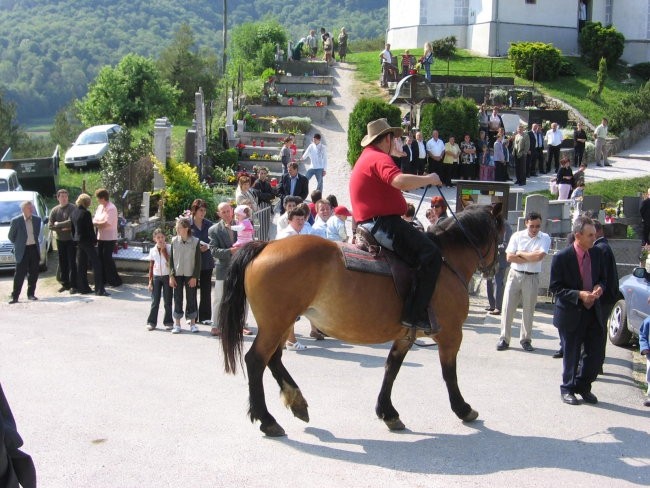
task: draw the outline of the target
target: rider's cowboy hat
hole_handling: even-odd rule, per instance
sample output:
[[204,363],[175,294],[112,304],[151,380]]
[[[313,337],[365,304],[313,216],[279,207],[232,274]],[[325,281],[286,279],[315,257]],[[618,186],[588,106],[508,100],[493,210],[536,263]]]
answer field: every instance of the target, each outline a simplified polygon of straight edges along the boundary
[[403,133],[403,129],[399,127],[391,127],[388,123],[386,118],[382,118],[373,121],[367,124],[367,135],[364,136],[360,143],[363,148],[370,144],[379,137],[391,132],[393,133],[395,137],[400,137]]

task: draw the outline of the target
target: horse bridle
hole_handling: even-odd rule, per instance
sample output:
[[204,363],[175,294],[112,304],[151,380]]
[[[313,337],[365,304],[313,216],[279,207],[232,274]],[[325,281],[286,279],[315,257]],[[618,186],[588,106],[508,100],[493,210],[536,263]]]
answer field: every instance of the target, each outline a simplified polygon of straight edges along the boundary
[[[492,262],[489,266],[485,264],[485,259],[489,254],[493,247],[496,249],[498,246],[498,232],[495,232],[494,240],[493,244],[489,246],[485,254],[483,256],[475,243],[470,237],[457,217],[456,213],[452,210],[440,188],[437,185],[437,189],[446,206],[465,237],[470,244],[477,256],[479,260],[478,270],[482,272],[482,273],[491,274],[498,262],[496,254]],[[449,263],[445,260],[444,261],[449,267]],[[454,270],[459,277],[458,273]]]

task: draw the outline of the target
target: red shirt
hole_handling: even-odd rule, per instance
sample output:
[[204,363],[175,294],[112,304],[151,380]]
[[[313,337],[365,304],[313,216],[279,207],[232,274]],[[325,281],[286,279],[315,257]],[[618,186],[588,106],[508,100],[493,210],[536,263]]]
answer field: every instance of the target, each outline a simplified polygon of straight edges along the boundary
[[373,145],[369,145],[363,151],[352,171],[349,186],[353,217],[357,223],[380,216],[396,215],[400,216],[406,213],[407,203],[400,190],[391,185],[394,178],[402,173],[388,154],[382,152]]

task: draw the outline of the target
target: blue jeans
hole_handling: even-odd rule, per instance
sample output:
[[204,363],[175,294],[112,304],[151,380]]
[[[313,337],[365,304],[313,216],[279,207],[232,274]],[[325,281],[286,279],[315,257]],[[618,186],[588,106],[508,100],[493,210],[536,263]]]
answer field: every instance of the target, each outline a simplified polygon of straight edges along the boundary
[[321,168],[315,169],[317,168],[313,168],[306,171],[306,177],[308,181],[310,180],[312,176],[315,176],[317,181],[317,189],[322,192],[323,188],[323,171],[325,171]]
[[157,325],[157,318],[162,294],[164,311],[163,325],[173,325],[172,312],[172,306],[173,290],[169,284],[169,275],[164,275],[162,276],[153,276],[153,289],[151,295],[152,300],[149,315],[147,321],[147,325]]
[[431,81],[431,75],[430,71],[431,65],[427,63],[428,64],[424,64],[425,73],[425,77],[427,81]]

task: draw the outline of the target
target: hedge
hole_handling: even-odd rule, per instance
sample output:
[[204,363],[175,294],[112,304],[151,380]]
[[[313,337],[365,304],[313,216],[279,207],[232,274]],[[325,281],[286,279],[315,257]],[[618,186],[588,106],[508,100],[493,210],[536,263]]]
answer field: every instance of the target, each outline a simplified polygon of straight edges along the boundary
[[516,43],[511,43],[508,53],[511,62],[516,75],[531,80],[553,80],[558,77],[563,64],[561,51],[550,44],[539,42],[520,42]]
[[363,149],[360,144],[361,141],[367,132],[367,124],[372,121],[381,118],[386,118],[392,127],[401,127],[401,113],[399,108],[389,104],[378,98],[361,98],[355,106],[349,117],[348,138],[348,146],[347,161],[353,166],[356,162]]
[[423,134],[425,139],[429,138],[433,130],[438,130],[440,138],[446,141],[451,136],[455,137],[459,144],[465,134],[469,134],[474,140],[478,135],[477,107],[474,100],[466,98],[445,98],[438,104],[428,104],[423,106],[421,116],[420,125],[420,129]]
[[601,58],[605,58],[608,66],[613,67],[623,54],[625,37],[612,26],[605,27],[599,22],[587,22],[579,34],[578,41],[583,58],[588,65],[593,69],[597,69]]

